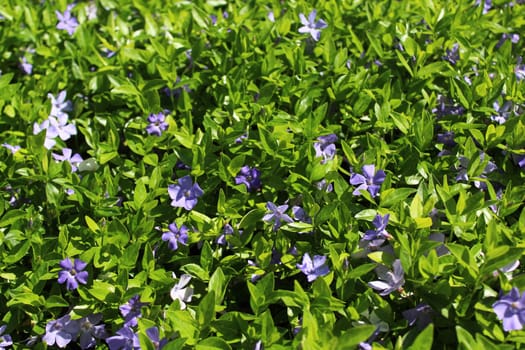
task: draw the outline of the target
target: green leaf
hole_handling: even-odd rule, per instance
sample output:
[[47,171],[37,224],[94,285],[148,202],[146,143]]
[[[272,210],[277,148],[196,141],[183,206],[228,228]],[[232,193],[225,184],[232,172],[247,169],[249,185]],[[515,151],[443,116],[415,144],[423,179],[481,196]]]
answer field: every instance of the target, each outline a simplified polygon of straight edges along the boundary
[[198,350],[230,350],[232,349],[230,345],[224,340],[220,338],[216,337],[209,337],[196,344],[195,349]]
[[214,272],[211,277],[208,286],[208,291],[213,291],[216,297],[215,304],[220,305],[224,298],[228,281],[220,267],[218,267]]

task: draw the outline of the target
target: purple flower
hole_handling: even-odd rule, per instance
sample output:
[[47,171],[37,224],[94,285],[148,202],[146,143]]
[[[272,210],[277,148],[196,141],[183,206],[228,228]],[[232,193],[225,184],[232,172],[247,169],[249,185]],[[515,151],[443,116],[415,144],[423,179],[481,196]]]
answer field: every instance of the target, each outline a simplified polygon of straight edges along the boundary
[[385,296],[397,290],[401,289],[405,282],[404,277],[404,272],[399,259],[396,259],[393,264],[393,271],[389,270],[386,266],[382,265],[378,266],[375,270],[378,276],[379,280],[370,282],[367,284],[374,289],[381,291],[379,294],[382,296]]
[[165,122],[165,116],[161,111],[160,113],[154,114],[150,114],[148,118],[148,120],[150,124],[146,127],[146,131],[151,135],[161,136],[163,131],[167,130],[169,124]]
[[309,217],[307,215],[303,208],[299,206],[293,206],[292,208],[292,212],[295,219],[299,221],[307,223],[311,223],[312,221],[313,220]]
[[497,44],[496,44],[495,48],[498,49],[505,43],[505,41],[510,39],[511,42],[515,44],[519,42],[520,38],[519,34],[511,34],[504,33],[501,37]]
[[223,228],[223,233],[217,238],[216,243],[220,245],[226,245],[227,241],[226,240],[226,235],[231,235],[235,232],[234,231],[233,227],[229,224],[225,224]]
[[490,117],[492,121],[494,121],[500,124],[504,124],[509,118],[513,114],[513,105],[512,101],[505,101],[502,106],[500,106],[498,101],[494,101],[493,106],[493,107],[497,114]]
[[[459,156],[458,161],[459,159],[458,174],[456,177],[456,181],[468,181],[469,179],[467,172],[470,163],[469,159],[463,156]],[[482,172],[478,177],[482,178],[486,178],[486,175],[492,172],[498,168],[493,162],[489,161]],[[486,190],[487,186],[485,182],[481,182],[476,180],[474,182],[474,186],[482,190]],[[485,153],[481,152],[480,155],[480,159],[482,162],[484,161]]]
[[77,153],[73,155],[72,154],[72,150],[68,148],[63,148],[62,151],[63,155],[58,154],[56,153],[52,153],[53,158],[57,161],[66,161],[70,163],[72,172],[76,172],[78,168],[77,167],[83,160],[81,156]]
[[46,326],[46,332],[42,339],[47,345],[51,346],[55,344],[59,347],[64,348],[72,340],[77,337],[79,330],[79,326],[77,322],[70,320],[70,315],[66,315],[58,319],[48,322]]
[[517,80],[519,81],[525,79],[525,64],[522,64],[522,56],[518,57],[517,65],[516,65],[514,70],[516,77]]
[[27,60],[25,56],[23,56],[21,61],[20,63],[20,67],[25,74],[31,75],[32,73],[33,65],[27,62]]
[[187,210],[192,210],[198,201],[198,197],[202,196],[203,192],[197,183],[193,184],[190,176],[186,175],[178,180],[178,184],[174,185],[169,185],[168,190],[169,195],[172,200],[171,206],[176,207],[182,207]]
[[125,321],[124,326],[131,327],[136,326],[138,322],[138,318],[142,317],[141,310],[142,307],[148,305],[147,303],[140,302],[140,295],[134,295],[126,304],[120,305],[119,309]]
[[492,0],[476,0],[475,5],[478,6],[482,4],[483,2],[483,8],[482,13],[485,14],[492,8]]
[[522,169],[524,169],[525,167],[525,155],[523,154],[512,154],[512,158],[515,163]]
[[333,184],[331,183],[327,183],[326,179],[322,179],[322,180],[316,183],[317,190],[318,189],[322,191],[328,192],[328,193],[333,191]]
[[455,140],[454,142],[455,133],[451,131],[445,131],[447,132],[437,134],[437,143],[440,143],[445,145],[446,146],[450,147],[454,147],[456,144]]
[[79,24],[76,18],[71,16],[71,11],[75,5],[76,4],[69,4],[63,14],[58,11],[55,11],[57,18],[59,22],[56,27],[58,29],[66,30],[69,34],[71,36],[73,35],[75,31]]
[[517,330],[521,330],[525,323],[525,292],[521,296],[517,287],[513,287],[509,293],[501,297],[500,300],[496,301],[492,306],[499,320],[503,321],[503,329],[506,331]]
[[154,349],[159,350],[163,348],[167,343],[167,339],[160,339],[160,336],[159,331],[157,327],[151,327],[146,330],[146,334],[153,344],[154,345]]
[[115,333],[118,335],[107,338],[106,341],[108,345],[110,350],[140,350],[140,342],[138,337],[133,331],[130,327],[125,326]]
[[88,264],[79,259],[75,259],[74,263],[68,258],[66,258],[60,262],[60,266],[64,269],[59,272],[58,283],[62,284],[66,281],[66,286],[68,290],[74,290],[78,288],[78,283],[87,284],[88,275],[88,271],[83,271]]
[[381,185],[384,181],[386,177],[385,171],[381,170],[375,171],[375,165],[363,165],[362,170],[364,175],[353,173],[350,179],[350,184],[355,185],[353,186],[360,185],[353,191],[353,195],[357,196],[361,195],[361,190],[366,190],[370,193],[372,197],[376,197],[378,195]]
[[217,16],[213,14],[212,14],[208,17],[210,17],[212,25],[216,25],[217,20]]
[[162,238],[163,241],[168,241],[168,245],[170,249],[174,250],[178,250],[178,243],[185,245],[187,245],[188,237],[188,229],[185,225],[181,225],[180,230],[175,223],[173,223],[168,226],[169,231],[163,233]]
[[13,146],[9,144],[5,143],[4,143],[1,145],[11,151],[12,154],[14,154],[20,150],[21,148],[21,147],[17,145]]
[[[428,239],[435,242],[444,243],[445,241],[445,235],[441,233],[433,233],[429,235]],[[438,257],[441,256],[445,255],[450,253],[449,249],[443,244],[441,244],[441,245],[435,248],[436,253]]]
[[260,175],[260,171],[256,168],[251,168],[248,166],[243,166],[240,170],[238,174],[235,178],[236,185],[244,184],[249,192],[259,189],[261,186]]
[[303,26],[298,29],[299,33],[310,33],[312,37],[315,41],[319,41],[321,34],[321,30],[327,27],[327,24],[321,19],[315,23],[316,15],[316,10],[314,9],[309,13],[308,20],[302,12],[299,15],[301,23]]
[[274,221],[273,231],[277,231],[281,225],[281,221],[285,221],[285,222],[289,223],[293,222],[292,218],[284,213],[288,209],[288,205],[282,205],[277,207],[273,202],[267,202],[266,206],[270,213],[267,213],[262,219],[267,222]]
[[413,326],[415,324],[418,329],[423,329],[432,322],[432,308],[428,305],[423,303],[418,305],[414,308],[406,310],[402,312],[403,317],[408,321],[409,326]]
[[80,319],[76,321],[79,327],[80,337],[79,341],[81,349],[86,349],[94,347],[96,344],[96,339],[104,339],[106,336],[106,332],[103,324],[101,325],[97,325],[102,319],[102,314],[93,314]]
[[[191,302],[193,295],[194,289],[188,285],[191,279],[191,276],[187,274],[183,274],[180,278],[178,283],[170,290],[170,295],[173,300],[178,300],[180,304],[181,309],[184,310],[187,302]],[[173,274],[173,277],[176,278],[176,274]]]
[[314,255],[313,261],[307,252],[303,256],[302,264],[296,264],[297,268],[301,270],[307,277],[308,282],[312,282],[319,277],[326,275],[330,272],[329,268],[326,264],[326,256]]
[[446,55],[442,57],[443,59],[448,61],[449,62],[453,65],[455,65],[460,58],[459,55],[459,44],[455,43],[453,46],[453,48],[451,50],[447,49],[446,51]]
[[275,22],[275,16],[273,11],[270,11],[267,15],[268,20],[271,22]]
[[235,143],[238,144],[242,143],[244,139],[247,139],[249,134],[245,133],[243,134],[242,135],[235,139]]
[[374,230],[370,230],[366,231],[362,239],[364,241],[368,241],[368,247],[378,247],[382,245],[386,240],[393,237],[386,231],[386,227],[388,224],[389,218],[389,214],[382,216],[378,214],[373,220],[373,224],[376,229]]
[[13,344],[11,336],[8,334],[4,334],[5,331],[7,327],[8,326],[4,325],[0,327],[0,350],[4,350],[5,349]]
[[437,108],[432,109],[432,113],[436,113],[437,119],[448,115],[462,115],[464,112],[464,108],[454,103],[442,95],[437,95]]
[[328,134],[330,135],[321,136],[317,138],[318,142],[314,143],[314,148],[316,152],[316,157],[323,157],[323,163],[334,158],[336,151],[336,147],[334,143],[338,140],[337,136],[334,134]]
[[495,277],[499,276],[501,272],[502,273],[506,276],[508,280],[511,280],[513,276],[512,277],[512,272],[518,268],[520,264],[520,260],[516,260],[494,271],[493,271],[492,275]]

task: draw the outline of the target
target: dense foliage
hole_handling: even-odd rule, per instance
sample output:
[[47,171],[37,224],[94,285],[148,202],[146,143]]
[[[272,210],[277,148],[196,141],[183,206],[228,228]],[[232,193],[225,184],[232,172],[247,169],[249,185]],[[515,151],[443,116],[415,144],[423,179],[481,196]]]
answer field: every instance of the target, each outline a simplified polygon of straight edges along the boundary
[[525,228],[525,142],[523,38],[525,6],[522,1],[437,1],[427,0],[381,1],[186,1],[132,0],[52,1],[4,0],[0,5],[0,233],[0,348],[219,349],[372,349],[431,348],[514,349],[525,343],[525,274],[521,273]]

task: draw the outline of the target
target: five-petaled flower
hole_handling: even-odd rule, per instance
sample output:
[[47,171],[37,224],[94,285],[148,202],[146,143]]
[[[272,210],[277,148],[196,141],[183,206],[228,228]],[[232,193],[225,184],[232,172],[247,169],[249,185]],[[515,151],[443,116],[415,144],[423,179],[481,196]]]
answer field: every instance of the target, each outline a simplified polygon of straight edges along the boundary
[[307,277],[308,282],[312,282],[319,277],[326,275],[330,272],[329,268],[326,263],[326,256],[314,255],[313,260],[307,252],[303,256],[302,263],[296,265],[298,269],[300,269]]
[[78,283],[87,284],[88,275],[88,271],[83,271],[88,264],[79,259],[75,259],[73,264],[70,258],[66,258],[60,262],[60,266],[64,269],[59,272],[58,282],[61,284],[66,283],[67,290],[74,290],[78,288]]
[[140,295],[134,295],[126,304],[120,305],[119,309],[125,321],[124,326],[132,327],[136,326],[138,322],[138,318],[142,317],[141,310],[142,307],[148,305],[148,303],[144,303],[140,301]]
[[393,271],[389,270],[386,266],[382,265],[378,266],[375,270],[377,275],[378,275],[379,281],[372,281],[367,284],[374,289],[381,291],[379,294],[385,296],[397,290],[401,289],[405,282],[404,277],[404,272],[400,260],[396,259],[393,264]]
[[96,339],[103,339],[106,337],[106,333],[104,324],[99,324],[102,319],[102,314],[92,314],[72,322],[77,322],[79,331],[79,342],[81,349],[88,349],[94,347],[96,344]]
[[353,191],[353,195],[361,195],[361,190],[366,190],[370,193],[372,197],[376,197],[378,195],[381,185],[384,181],[386,177],[385,171],[381,170],[375,171],[375,165],[363,165],[362,170],[364,175],[353,173],[350,179],[350,183],[355,186],[360,185]]
[[241,168],[238,174],[235,178],[235,182],[237,185],[244,184],[247,190],[251,192],[260,188],[261,187],[260,172],[257,168],[251,168],[246,165]]
[[288,205],[277,206],[272,202],[267,202],[266,208],[271,212],[267,214],[262,219],[267,222],[273,221],[274,223],[273,230],[277,231],[281,225],[282,221],[289,223],[293,223],[293,219],[284,212],[288,209]]
[[130,327],[125,326],[117,331],[115,336],[110,337],[106,339],[108,345],[110,350],[141,350],[140,343],[138,336],[133,331]]
[[55,11],[57,18],[59,22],[56,27],[57,29],[66,30],[69,34],[71,36],[73,35],[77,28],[79,24],[76,18],[71,15],[71,11],[75,5],[76,4],[69,4],[63,14],[58,11]]
[[178,179],[178,183],[176,184],[169,185],[168,190],[169,195],[172,200],[171,206],[176,207],[182,207],[187,210],[191,210],[196,205],[198,201],[198,197],[202,196],[203,192],[197,183],[193,184],[191,177],[188,175]]
[[185,245],[187,245],[188,237],[188,228],[183,224],[179,229],[175,223],[171,223],[168,227],[169,231],[164,232],[162,236],[162,240],[167,241],[170,249],[174,250],[178,250],[178,243]]
[[78,153],[72,154],[72,150],[68,148],[63,148],[62,151],[62,155],[56,153],[52,153],[53,158],[57,161],[66,161],[70,163],[72,172],[76,172],[80,163],[83,162],[83,159]]
[[56,320],[53,320],[47,323],[46,328],[46,332],[42,339],[49,346],[56,344],[58,347],[63,348],[75,338],[78,334],[79,330],[79,326],[77,322],[71,320],[70,315],[66,315]]
[[503,323],[503,329],[506,331],[517,330],[521,330],[525,324],[525,293],[520,294],[520,293],[517,287],[513,287],[509,293],[503,296],[497,301],[492,306],[497,316]]
[[8,334],[4,334],[5,331],[7,327],[8,326],[4,325],[0,327],[0,350],[4,350],[5,348],[9,347],[13,344],[11,336]]
[[328,134],[330,135],[321,136],[317,138],[318,142],[314,143],[314,148],[316,153],[315,156],[319,158],[319,157],[323,157],[323,163],[329,160],[333,159],[336,153],[336,147],[334,143],[338,140],[337,136],[334,134]]
[[165,120],[166,118],[164,113],[160,112],[156,114],[150,114],[148,118],[148,122],[150,123],[146,128],[147,133],[151,135],[161,136],[163,131],[167,130],[168,126],[168,124]]
[[315,20],[317,13],[315,9],[309,13],[308,20],[302,12],[299,15],[301,23],[303,26],[298,29],[299,33],[310,33],[312,37],[315,41],[319,41],[321,34],[321,30],[327,27],[326,22],[321,19],[316,22]]
[[386,231],[386,227],[388,224],[389,218],[389,214],[382,216],[378,214],[374,217],[373,224],[376,230],[367,230],[364,235],[362,239],[363,241],[367,241],[369,247],[378,247],[382,245],[386,240],[393,237]]
[[[186,302],[191,302],[193,294],[193,288],[188,285],[191,279],[191,276],[187,274],[183,274],[180,278],[178,282],[170,291],[170,295],[173,300],[178,300],[180,304],[181,309],[186,309]],[[173,277],[176,278],[176,276],[173,272]]]

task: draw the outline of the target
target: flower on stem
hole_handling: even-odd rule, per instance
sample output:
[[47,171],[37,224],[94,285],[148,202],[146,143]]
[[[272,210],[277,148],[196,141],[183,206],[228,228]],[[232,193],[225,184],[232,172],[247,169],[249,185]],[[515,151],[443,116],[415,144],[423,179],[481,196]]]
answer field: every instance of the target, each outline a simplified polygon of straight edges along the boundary
[[162,236],[162,241],[168,241],[168,245],[170,249],[174,250],[178,250],[178,243],[185,245],[187,245],[188,237],[188,228],[183,224],[179,229],[176,224],[177,223],[173,223],[168,226],[169,231],[164,232]]
[[314,148],[316,152],[316,158],[322,157],[323,159],[322,163],[324,163],[328,160],[332,160],[336,153],[336,147],[334,143],[338,140],[337,136],[334,134],[328,134],[330,135],[321,136],[317,138],[318,142],[314,143]]
[[393,237],[386,231],[386,227],[388,224],[389,218],[389,214],[382,216],[378,214],[374,217],[373,224],[376,230],[367,230],[361,241],[367,241],[369,247],[373,247],[373,248],[381,246],[387,239],[391,239]]
[[[180,278],[178,283],[170,290],[170,295],[173,300],[179,300],[180,306],[183,311],[186,307],[186,303],[191,302],[194,290],[193,288],[188,285],[191,279],[191,276],[187,274],[183,274]],[[173,274],[173,277],[176,278],[176,274]]]
[[300,13],[299,15],[301,23],[303,26],[298,29],[299,33],[309,33],[315,41],[319,41],[321,34],[321,30],[327,27],[327,25],[325,21],[321,19],[315,22],[317,12],[314,8],[309,14],[307,19],[303,13]]
[[385,171],[381,170],[375,171],[375,165],[363,165],[362,170],[364,175],[353,173],[350,179],[350,184],[355,185],[353,186],[360,185],[353,191],[353,195],[357,196],[361,195],[361,190],[366,190],[370,193],[372,197],[376,197],[379,193],[380,188],[386,177]]
[[46,328],[46,332],[42,338],[43,341],[49,346],[56,344],[58,347],[63,348],[75,338],[78,334],[79,330],[79,326],[77,322],[70,319],[70,315],[66,315],[56,320],[53,320],[47,323]]
[[62,151],[62,155],[56,153],[52,153],[53,158],[57,161],[66,161],[70,163],[72,172],[76,172],[78,170],[77,166],[83,161],[82,157],[77,153],[73,155],[72,154],[72,150],[68,148],[63,148]]
[[178,184],[173,184],[168,186],[168,192],[171,199],[172,199],[171,206],[176,207],[182,207],[188,210],[192,210],[198,201],[198,197],[202,196],[203,192],[197,183],[193,184],[191,177],[188,175],[178,179]]
[[168,126],[168,123],[164,121],[166,118],[164,113],[160,112],[156,114],[150,114],[148,118],[148,122],[150,123],[146,128],[147,133],[151,135],[160,136],[161,136],[163,131],[167,130]]
[[75,5],[76,4],[69,4],[63,14],[58,11],[55,11],[57,18],[59,22],[56,27],[57,29],[66,30],[69,34],[71,36],[73,35],[77,28],[79,24],[76,18],[71,15],[71,11]]
[[140,342],[138,336],[133,331],[130,327],[126,327],[126,326],[117,331],[115,336],[110,337],[105,340],[108,345],[110,350],[140,350]]
[[326,275],[330,272],[329,268],[326,264],[326,256],[314,255],[313,261],[307,252],[305,253],[301,264],[296,264],[297,268],[301,270],[307,277],[308,282],[312,282],[319,277]]
[[509,293],[503,296],[497,301],[492,306],[497,316],[497,318],[503,322],[503,329],[506,331],[517,330],[521,330],[525,324],[525,293],[520,295],[520,293],[517,287],[513,287]]
[[13,344],[11,336],[8,334],[4,334],[5,331],[7,327],[8,326],[4,325],[0,327],[0,350],[3,350],[9,347]]
[[397,290],[401,289],[405,282],[404,277],[404,272],[399,259],[396,259],[393,264],[393,271],[389,270],[386,266],[382,265],[378,266],[375,270],[378,276],[379,280],[370,282],[367,284],[374,289],[379,290],[381,296],[385,296]]
[[288,205],[277,206],[272,202],[267,202],[266,206],[270,213],[267,213],[262,219],[267,222],[273,221],[274,223],[273,230],[276,231],[278,230],[282,223],[282,221],[289,223],[293,222],[293,219],[284,212],[288,209]]
[[241,168],[238,174],[235,178],[236,185],[244,184],[249,192],[257,190],[261,187],[260,172],[257,168],[251,168],[246,165]]
[[140,295],[134,295],[126,304],[120,305],[119,309],[125,321],[124,326],[135,327],[138,323],[138,318],[142,317],[141,310],[142,307],[148,305],[147,303],[140,302]]
[[68,258],[66,258],[60,262],[60,266],[64,269],[59,272],[58,283],[62,284],[65,283],[68,290],[74,290],[78,288],[78,283],[87,284],[88,275],[88,271],[83,271],[88,264],[79,259],[75,259],[74,263]]

